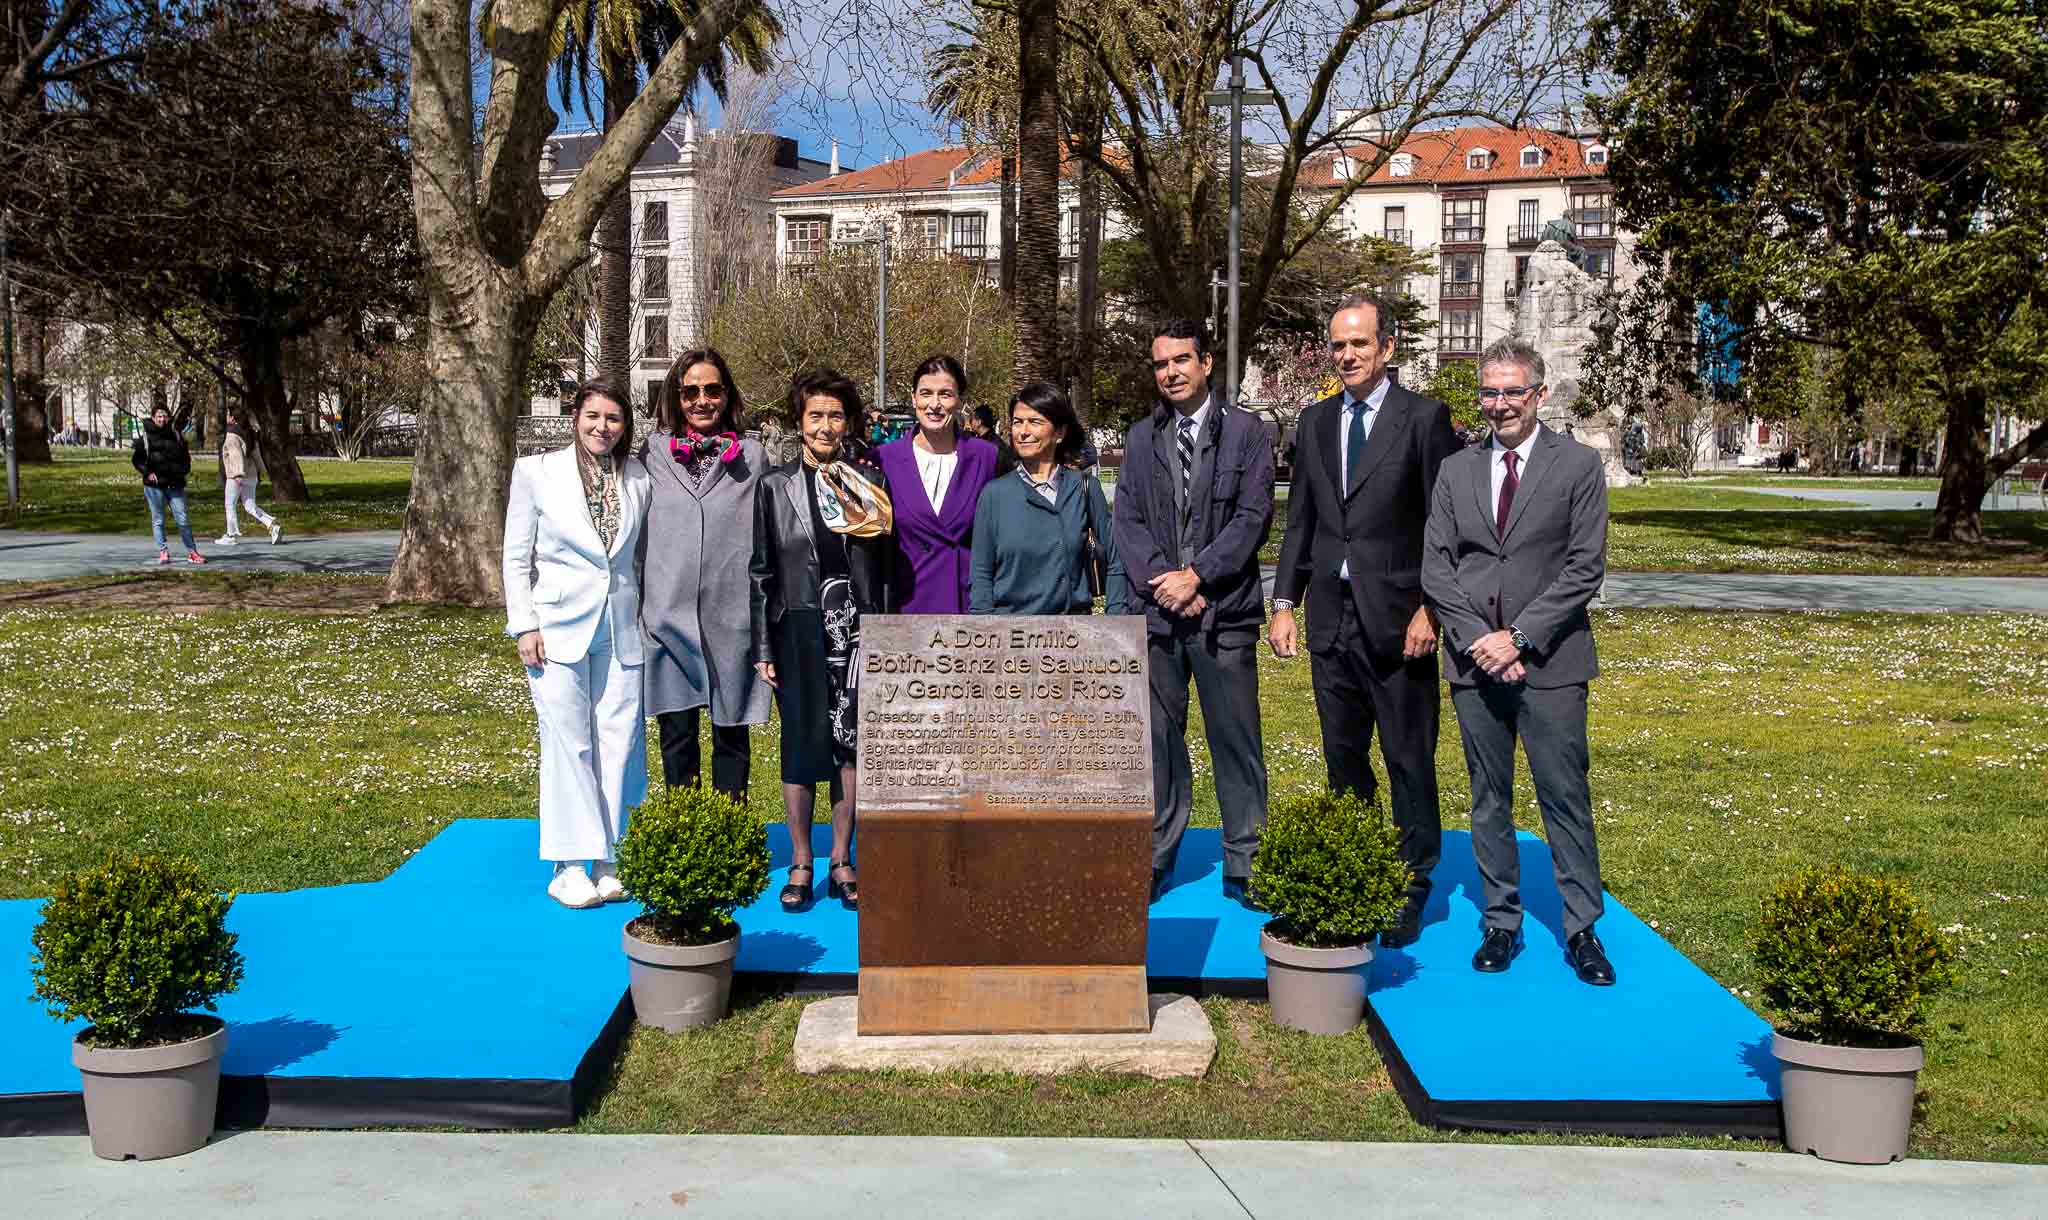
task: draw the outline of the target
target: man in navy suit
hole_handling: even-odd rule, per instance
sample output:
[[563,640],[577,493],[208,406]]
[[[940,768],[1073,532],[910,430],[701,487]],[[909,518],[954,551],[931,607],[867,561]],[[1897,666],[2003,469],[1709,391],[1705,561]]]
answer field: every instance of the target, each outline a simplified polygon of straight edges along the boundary
[[1435,762],[1440,713],[1436,618],[1424,602],[1421,585],[1423,538],[1438,469],[1460,446],[1445,405],[1392,384],[1387,372],[1396,342],[1391,302],[1362,293],[1342,300],[1329,323],[1329,351],[1344,389],[1302,413],[1268,639],[1278,657],[1295,656],[1300,642],[1293,607],[1305,603],[1310,615],[1306,633],[1329,786],[1371,800],[1377,794],[1368,751],[1377,726],[1402,858],[1413,874],[1403,914],[1380,941],[1389,948],[1411,944],[1418,935],[1442,839]]

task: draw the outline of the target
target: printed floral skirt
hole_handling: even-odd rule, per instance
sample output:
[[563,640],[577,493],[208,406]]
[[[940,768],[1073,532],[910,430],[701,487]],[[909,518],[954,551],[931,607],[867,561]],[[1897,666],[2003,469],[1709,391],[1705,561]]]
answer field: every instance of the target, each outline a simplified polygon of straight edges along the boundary
[[857,739],[857,710],[854,654],[859,644],[859,614],[848,580],[830,577],[821,588],[821,610],[788,610],[775,630],[774,644],[781,726],[781,781],[790,784],[814,784],[835,779],[839,768],[854,765]]

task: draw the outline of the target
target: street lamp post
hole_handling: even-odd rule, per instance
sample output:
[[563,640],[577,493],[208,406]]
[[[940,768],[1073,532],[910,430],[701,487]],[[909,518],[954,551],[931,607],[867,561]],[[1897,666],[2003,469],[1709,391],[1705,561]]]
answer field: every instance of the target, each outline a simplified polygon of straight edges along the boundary
[[1226,365],[1224,402],[1236,406],[1239,386],[1242,184],[1243,111],[1246,106],[1277,106],[1277,95],[1269,91],[1249,90],[1245,87],[1241,53],[1234,50],[1230,56],[1230,73],[1227,89],[1208,93],[1207,102],[1213,108],[1229,107],[1230,115],[1230,170],[1227,239],[1227,312]]

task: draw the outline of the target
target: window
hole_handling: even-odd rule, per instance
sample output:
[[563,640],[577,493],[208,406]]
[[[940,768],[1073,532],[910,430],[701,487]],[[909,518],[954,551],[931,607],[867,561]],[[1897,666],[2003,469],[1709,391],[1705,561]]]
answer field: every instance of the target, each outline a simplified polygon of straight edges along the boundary
[[1410,237],[1406,224],[1405,206],[1385,207],[1384,218],[1383,236],[1386,240],[1409,245]]
[[785,223],[785,254],[791,262],[814,262],[822,251],[824,246],[826,222],[822,219],[792,219]]
[[1061,218],[1061,257],[1067,259],[1079,258],[1081,225],[1079,209],[1070,208],[1063,211]]
[[906,254],[935,254],[943,250],[943,233],[944,217],[937,214],[917,214],[904,216],[901,222],[901,241]]
[[1477,324],[1478,310],[1470,308],[1449,309],[1443,312],[1440,333],[1440,350],[1460,353],[1477,351]]
[[1416,159],[1413,154],[1402,152],[1394,154],[1389,163],[1390,177],[1405,177],[1412,176]]
[[649,256],[642,259],[641,299],[646,300],[665,300],[669,297],[668,256]]
[[668,241],[668,212],[666,203],[650,201],[643,204],[640,239],[642,243],[663,242]]
[[1614,250],[1610,247],[1593,247],[1585,249],[1584,269],[1588,274],[1597,277],[1611,277],[1614,272]]
[[1608,161],[1608,148],[1596,144],[1586,149],[1585,160],[1589,166],[1605,166]]
[[1453,198],[1444,200],[1443,211],[1443,240],[1447,242],[1483,242],[1484,208],[1484,198]]
[[644,318],[642,359],[666,359],[669,355],[668,317],[664,315],[651,315]]
[[1479,291],[1480,269],[1480,255],[1468,253],[1444,254],[1441,261],[1441,296],[1446,299],[1476,298]]
[[1491,163],[1492,155],[1489,150],[1481,149],[1474,149],[1467,153],[1466,161],[1468,169],[1477,170],[1487,169]]
[[645,384],[645,405],[648,413],[659,419],[662,410],[661,406],[663,379],[650,379]]
[[1529,256],[1524,255],[1515,257],[1515,270],[1513,278],[1506,287],[1505,293],[1508,298],[1517,298],[1520,294],[1521,288],[1526,282],[1530,260]]
[[1543,150],[1536,146],[1532,145],[1521,149],[1520,164],[1522,168],[1538,168],[1543,164],[1544,158]]
[[1574,188],[1571,195],[1571,216],[1579,238],[1600,238],[1613,236],[1612,193],[1605,187]]
[[981,260],[987,257],[987,215],[981,212],[955,214],[952,218],[952,252],[957,256],[973,260]]
[[1521,243],[1533,243],[1539,239],[1541,230],[1540,219],[1540,200],[1524,199],[1517,203],[1517,221],[1511,233],[1511,240]]

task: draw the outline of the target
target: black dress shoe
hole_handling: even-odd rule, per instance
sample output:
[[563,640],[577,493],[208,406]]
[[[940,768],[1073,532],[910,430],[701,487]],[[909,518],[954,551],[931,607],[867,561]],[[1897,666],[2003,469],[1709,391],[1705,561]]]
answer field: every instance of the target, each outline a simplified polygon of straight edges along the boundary
[[1519,932],[1501,928],[1488,928],[1482,942],[1472,959],[1472,966],[1476,971],[1492,973],[1506,971],[1512,960],[1522,949],[1523,943]]
[[1249,877],[1226,875],[1223,880],[1223,888],[1226,898],[1233,898],[1248,909],[1256,911],[1266,911],[1265,907],[1253,893]]
[[1615,983],[1615,972],[1597,936],[1590,927],[1568,938],[1567,955],[1581,981],[1593,986],[1609,986]]
[[1419,938],[1422,922],[1422,910],[1418,905],[1404,908],[1394,925],[1380,934],[1379,943],[1382,948],[1397,949],[1413,945]]

